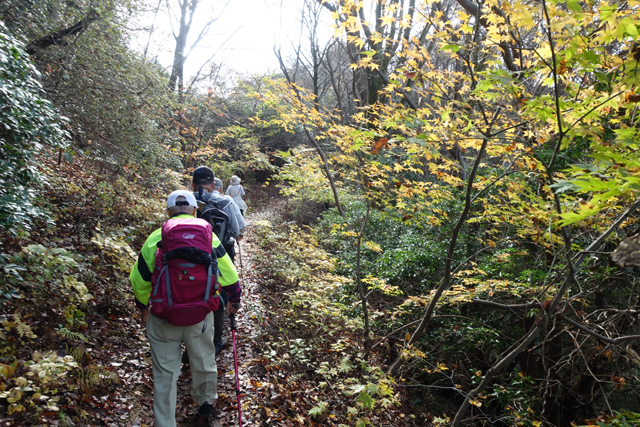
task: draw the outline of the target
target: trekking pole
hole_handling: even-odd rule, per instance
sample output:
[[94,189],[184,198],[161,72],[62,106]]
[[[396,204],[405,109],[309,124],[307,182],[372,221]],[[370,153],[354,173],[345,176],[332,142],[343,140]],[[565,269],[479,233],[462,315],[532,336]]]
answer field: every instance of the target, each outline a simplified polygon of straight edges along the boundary
[[238,246],[238,253],[240,262],[241,272],[242,285],[246,284],[245,283],[244,280],[244,270],[242,261],[242,257],[240,245],[240,241],[238,240],[236,240],[236,242]]
[[[237,355],[235,334],[236,328],[235,319],[235,315],[230,313],[230,319],[232,334],[233,345],[234,361],[235,368],[236,388],[237,401],[238,411],[238,417],[239,427],[242,427],[241,404],[239,383],[238,368]],[[236,308],[237,304],[233,304]]]

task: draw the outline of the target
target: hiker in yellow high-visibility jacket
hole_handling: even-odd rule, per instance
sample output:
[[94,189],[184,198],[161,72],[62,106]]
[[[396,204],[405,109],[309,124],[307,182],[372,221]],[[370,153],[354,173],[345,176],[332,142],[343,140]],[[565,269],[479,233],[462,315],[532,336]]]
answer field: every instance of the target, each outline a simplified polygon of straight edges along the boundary
[[[213,313],[209,312],[203,321],[191,326],[175,326],[154,314],[150,315],[148,307],[152,288],[151,278],[155,263],[157,244],[161,239],[161,228],[151,234],[142,247],[139,257],[130,274],[136,305],[140,311],[142,322],[146,324],[153,362],[155,426],[160,427],[176,427],[175,412],[177,396],[177,380],[181,366],[181,345],[183,341],[189,351],[192,380],[191,394],[199,407],[197,425],[208,425],[208,418],[215,413],[214,406],[217,399],[217,369],[215,358]],[[217,237],[212,233],[212,249],[217,258],[220,285],[225,288],[230,302],[227,306],[228,313],[236,313],[240,306],[242,292],[236,270]],[[192,193],[184,190],[179,190],[170,194],[167,200],[167,212],[170,219],[192,218],[196,215],[197,203]]]

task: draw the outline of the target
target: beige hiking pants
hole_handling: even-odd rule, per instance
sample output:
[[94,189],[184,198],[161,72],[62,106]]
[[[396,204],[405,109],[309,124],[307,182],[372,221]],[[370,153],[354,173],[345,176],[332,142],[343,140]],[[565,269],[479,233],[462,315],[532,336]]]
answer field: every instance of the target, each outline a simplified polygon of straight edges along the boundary
[[155,427],[176,427],[175,417],[177,394],[177,381],[181,367],[181,343],[184,342],[188,352],[192,379],[191,395],[198,406],[206,402],[212,404],[217,398],[217,368],[215,360],[215,348],[213,343],[214,329],[214,321],[213,312],[209,312],[204,321],[192,326],[174,326],[154,315],[150,314],[147,321],[147,335],[150,343],[153,365],[154,399]]

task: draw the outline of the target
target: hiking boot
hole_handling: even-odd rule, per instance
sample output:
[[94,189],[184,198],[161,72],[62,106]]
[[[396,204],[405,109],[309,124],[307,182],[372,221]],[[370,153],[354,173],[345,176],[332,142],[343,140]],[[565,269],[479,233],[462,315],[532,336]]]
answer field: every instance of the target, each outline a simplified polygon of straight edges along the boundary
[[196,427],[208,427],[210,418],[217,416],[217,412],[213,406],[213,405],[209,404],[205,402],[205,403],[200,406],[198,410],[197,418],[196,423]]
[[215,350],[215,354],[217,355],[224,347],[226,343],[226,338],[222,337],[221,341],[218,343],[214,342]]

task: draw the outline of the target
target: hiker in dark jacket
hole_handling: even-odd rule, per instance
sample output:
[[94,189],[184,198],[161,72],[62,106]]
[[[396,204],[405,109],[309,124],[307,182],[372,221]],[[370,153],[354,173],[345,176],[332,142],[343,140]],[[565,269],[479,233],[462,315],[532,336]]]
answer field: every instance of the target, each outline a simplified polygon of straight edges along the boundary
[[[176,427],[175,414],[177,395],[177,381],[180,371],[180,350],[182,342],[191,352],[192,398],[199,407],[197,425],[208,426],[208,419],[214,412],[214,406],[217,399],[217,368],[215,360],[213,339],[214,333],[210,325],[215,322],[212,312],[207,314],[204,321],[191,326],[176,326],[157,316],[149,313],[148,306],[152,290],[151,280],[154,267],[157,245],[162,236],[160,228],[151,234],[142,247],[140,255],[131,272],[130,277],[135,297],[135,302],[140,311],[142,322],[146,324],[153,364],[155,426],[160,427]],[[231,304],[226,305],[229,313],[236,313],[240,305],[241,289],[237,273],[232,263],[214,233],[212,243],[220,273],[219,282],[222,288],[226,289]],[[170,194],[167,200],[167,213],[172,221],[195,216],[197,204],[193,194],[184,190],[179,190]]]
[[[214,207],[226,213],[229,219],[229,233],[230,237],[226,244],[222,242],[226,252],[233,263],[235,252],[234,246],[236,239],[240,237],[240,232],[237,220],[237,207],[232,200],[221,195],[220,192],[215,190],[215,176],[213,171],[204,165],[195,169],[193,173],[192,184],[194,195],[198,200],[199,196],[199,187],[203,186],[203,192],[202,199],[205,203],[205,210],[211,207]],[[226,343],[226,339],[224,336],[224,307],[221,305],[218,310],[214,312],[214,338],[215,354],[218,354],[224,347]],[[226,305],[228,301],[227,293],[222,288],[220,293],[223,303]],[[183,363],[187,363],[188,359],[188,355],[186,351],[183,355]]]
[[227,241],[222,241],[223,246],[233,263],[235,256],[235,251],[234,247],[235,241],[240,234],[239,226],[237,220],[234,210],[233,201],[223,196],[218,192],[214,190],[214,182],[215,176],[213,171],[209,168],[205,166],[200,166],[193,171],[192,186],[196,199],[199,200],[199,187],[202,186],[203,190],[202,200],[206,205],[205,209],[212,207],[216,207],[228,215],[228,230],[226,230],[228,237]]

